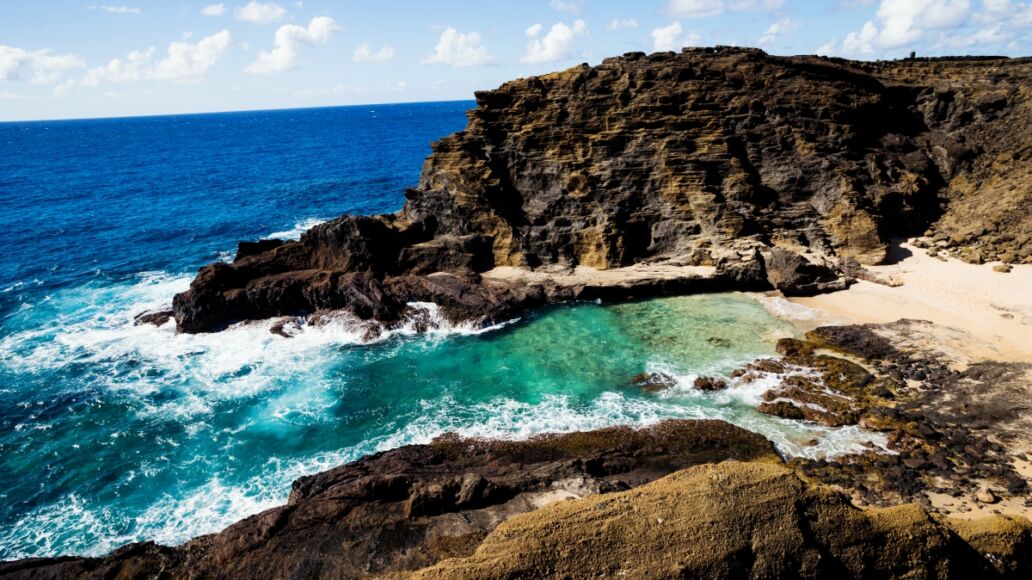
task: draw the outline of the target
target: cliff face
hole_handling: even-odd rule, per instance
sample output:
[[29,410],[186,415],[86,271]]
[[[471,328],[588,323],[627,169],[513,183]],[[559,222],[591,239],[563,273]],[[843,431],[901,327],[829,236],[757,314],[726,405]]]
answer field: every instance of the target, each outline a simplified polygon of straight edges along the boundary
[[[858,262],[870,264],[885,260],[889,238],[926,232],[965,259],[1032,262],[1032,61],[1025,59],[943,59],[864,63],[814,57],[772,57],[758,50],[722,48],[647,55],[635,53],[553,74],[508,82],[496,90],[479,93],[466,129],[434,144],[417,188],[406,191],[406,207],[397,215],[343,218],[312,228],[299,242],[243,244],[235,262],[203,268],[190,291],[178,296],[173,310],[182,331],[213,331],[233,321],[343,308],[365,317],[389,322],[403,316],[407,301],[437,301],[451,319],[498,318],[530,305],[615,292],[614,297],[729,288],[776,287],[793,294],[842,288]],[[713,268],[703,273],[686,270],[679,284],[639,277],[630,291],[623,280],[587,288],[581,283],[514,284],[483,274],[500,265],[549,271],[579,267],[614,269],[637,264]]]
[[1028,184],[1032,138],[1029,104],[1031,62],[1000,60],[947,60],[861,63],[813,58],[776,58],[754,50],[705,50],[651,55],[632,54],[546,76],[509,82],[495,91],[479,93],[467,130],[437,142],[403,216],[413,221],[436,216],[443,231],[489,235],[496,265],[533,266],[556,263],[611,268],[641,261],[712,262],[721,249],[742,247],[742,240],[830,257],[853,257],[867,264],[884,260],[888,237],[921,233],[946,210],[949,232],[974,231],[972,221],[989,232],[979,244],[986,258],[1028,247],[1012,243],[1028,231],[1032,190]]

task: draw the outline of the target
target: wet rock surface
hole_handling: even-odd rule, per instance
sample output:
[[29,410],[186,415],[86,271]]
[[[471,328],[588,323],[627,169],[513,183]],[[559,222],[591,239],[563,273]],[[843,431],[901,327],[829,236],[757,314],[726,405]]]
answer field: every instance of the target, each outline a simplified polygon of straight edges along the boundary
[[[1032,566],[1032,522],[1013,513],[1030,506],[1029,480],[1016,466],[1027,461],[1032,419],[1026,404],[1032,364],[959,361],[955,356],[926,347],[932,324],[906,319],[890,324],[819,327],[799,339],[781,339],[775,347],[781,357],[758,359],[731,373],[730,390],[761,379],[772,386],[758,407],[761,412],[835,428],[860,427],[885,434],[886,446],[829,458],[813,454],[783,460],[766,438],[720,421],[671,420],[640,430],[623,427],[513,441],[486,441],[446,435],[430,443],[383,452],[295,482],[287,504],[248,518],[222,531],[173,548],[147,543],[128,545],[104,558],[53,558],[0,563],[0,578],[218,578],[484,577],[733,576],[836,578],[845,576],[967,578],[975,574],[1024,579]],[[643,373],[622,386],[656,393],[677,381],[659,373]],[[968,508],[945,510],[931,498],[949,497],[985,510],[984,518],[958,519]],[[725,380],[700,376],[701,384]],[[819,439],[805,445],[816,450]]]
[[689,466],[732,459],[779,461],[771,443],[761,436],[720,421],[683,421],[667,421],[642,430],[620,427],[561,435],[546,435],[523,441],[488,441],[445,436],[428,445],[414,445],[383,452],[295,482],[288,504],[245,519],[219,533],[200,537],[175,549],[148,543],[128,545],[105,558],[57,558],[0,563],[0,578],[349,578],[424,567],[449,557],[468,556],[499,523],[514,515],[543,507],[551,502],[633,488]]
[[886,505],[913,500],[930,507],[929,494],[974,498],[987,491],[1032,507],[1029,480],[1016,469],[1032,437],[1032,416],[1027,403],[1032,377],[1031,364],[981,361],[959,367],[958,362],[942,352],[898,344],[897,337],[918,335],[932,326],[924,321],[902,320],[894,323],[856,326],[822,327],[809,332],[804,340],[782,339],[776,348],[784,357],[776,361],[757,361],[734,373],[745,380],[762,374],[779,376],[779,384],[765,393],[758,411],[790,419],[809,421],[833,427],[856,425],[887,434],[888,449],[873,448],[862,454],[826,459],[794,458],[790,463],[808,477],[848,489],[864,504]]
[[[999,260],[1032,264],[1032,162],[1032,107],[1029,90],[1032,64],[1028,59],[981,58],[927,59],[869,63],[812,57],[775,57],[753,49],[723,48],[645,55],[638,52],[553,74],[511,81],[492,91],[479,92],[466,129],[434,143],[418,185],[406,192],[406,205],[397,215],[347,216],[312,228],[297,242],[243,242],[233,263],[207,265],[173,306],[180,331],[215,331],[237,321],[345,309],[366,320],[397,321],[407,301],[436,301],[450,320],[500,321],[537,304],[599,297],[616,299],[717,290],[777,288],[790,295],[842,289],[857,272],[857,264],[883,261],[889,237],[925,233],[939,248],[971,261]],[[653,263],[687,270],[683,278],[643,277],[631,287],[617,277],[596,287],[576,282],[518,284],[483,276],[496,267],[559,271],[580,267],[609,270]]]

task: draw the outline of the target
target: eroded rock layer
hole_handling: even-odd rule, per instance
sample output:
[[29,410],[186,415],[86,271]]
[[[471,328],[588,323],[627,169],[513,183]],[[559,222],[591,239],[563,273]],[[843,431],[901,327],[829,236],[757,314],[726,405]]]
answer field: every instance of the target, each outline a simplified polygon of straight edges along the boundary
[[217,534],[201,537],[174,549],[149,543],[127,545],[106,558],[42,559],[0,563],[0,578],[349,578],[424,567],[449,557],[470,555],[483,538],[502,521],[515,514],[530,511],[556,501],[631,488],[689,466],[729,459],[779,461],[771,443],[761,436],[720,421],[671,421],[643,430],[620,427],[589,432],[541,436],[525,441],[480,441],[449,436],[435,440],[432,444],[408,446],[380,453],[295,482],[288,504],[246,519]]
[[59,558],[0,563],[0,578],[18,578],[342,578],[381,577],[482,578],[597,577],[816,578],[869,577],[969,578],[975,575],[1023,579],[1032,564],[1032,526],[1027,519],[1001,516],[966,522],[930,515],[918,505],[860,509],[832,488],[807,482],[779,459],[770,443],[761,437],[719,421],[668,421],[647,429],[614,428],[513,442],[468,440],[450,436],[423,446],[410,446],[379,454],[295,482],[288,504],[246,519],[222,531],[173,548],[148,543],[128,545],[105,558]]
[[[347,216],[313,228],[297,242],[242,243],[235,262],[204,267],[188,291],[176,297],[174,311],[181,331],[213,331],[235,321],[342,308],[387,323],[400,319],[406,301],[434,301],[453,319],[499,319],[536,304],[603,295],[621,297],[734,288],[776,287],[787,293],[812,293],[844,287],[857,264],[883,261],[890,237],[926,232],[965,259],[1032,262],[1032,63],[1029,59],[961,58],[866,63],[814,57],[774,57],[757,50],[722,48],[647,55],[634,53],[548,75],[517,80],[479,94],[466,129],[434,143],[418,186],[406,192],[407,204],[399,214],[368,217]],[[638,278],[630,285],[618,276],[595,288],[581,282],[521,284],[482,274],[498,267],[544,270],[577,268],[620,269],[637,263],[685,269],[683,277]]]
[[610,577],[647,578],[962,578],[982,575],[1020,578],[1032,565],[1029,550],[1032,528],[1027,520],[998,517],[974,524],[936,520],[914,505],[859,511],[827,487],[809,487],[785,467],[770,463],[731,462],[690,468],[631,491],[557,504],[538,511],[513,517],[489,535],[472,556],[448,560],[411,576],[415,578],[587,578]]

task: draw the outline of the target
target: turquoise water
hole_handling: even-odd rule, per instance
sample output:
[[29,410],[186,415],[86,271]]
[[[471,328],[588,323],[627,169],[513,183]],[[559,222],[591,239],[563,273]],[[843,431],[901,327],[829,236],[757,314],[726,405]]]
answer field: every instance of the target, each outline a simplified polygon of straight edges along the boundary
[[[757,414],[753,408],[765,384],[737,387],[725,393],[702,394],[689,387],[696,374],[725,374],[757,356],[772,354],[772,341],[793,331],[750,296],[735,294],[682,297],[612,305],[585,303],[552,308],[486,331],[442,327],[427,335],[390,334],[364,345],[353,321],[346,318],[320,326],[296,326],[290,339],[269,332],[270,322],[241,325],[217,335],[175,335],[172,323],[160,328],[132,325],[133,314],[166,303],[190,278],[151,274],[123,286],[93,285],[62,292],[16,313],[9,322],[26,330],[0,339],[5,366],[17,382],[0,391],[4,405],[22,409],[18,423],[0,435],[5,468],[0,478],[5,497],[29,497],[35,507],[7,519],[0,530],[3,558],[70,553],[99,554],[135,539],[177,543],[285,501],[291,480],[376,451],[426,441],[446,431],[489,437],[525,437],[539,432],[580,430],[618,424],[646,424],[670,417],[723,418],[771,436],[788,452],[801,452],[800,441],[824,435],[825,450],[854,443],[848,432],[830,432]],[[681,384],[667,393],[649,394],[625,383],[642,371],[665,371],[681,378]],[[88,389],[68,390],[67,384],[90,385]]]
[[[285,501],[292,481],[371,452],[430,439],[446,431],[493,437],[524,437],[544,431],[570,431],[616,424],[647,424],[669,417],[721,417],[768,435],[785,453],[825,453],[854,449],[859,438],[854,430],[827,431],[756,414],[752,407],[767,385],[762,382],[715,394],[698,394],[688,386],[696,374],[721,374],[757,356],[770,354],[774,338],[793,332],[749,295],[713,295],[614,305],[579,304],[550,309],[488,331],[440,326],[427,336],[413,336],[402,329],[363,345],[366,329],[343,317],[321,326],[288,324],[292,339],[271,334],[268,322],[237,327],[216,335],[175,335],[173,327],[133,326],[135,314],[168,305],[202,264],[228,257],[239,240],[297,236],[310,225],[341,214],[396,211],[402,204],[404,187],[415,184],[430,142],[463,127],[471,101],[84,121],[0,123],[0,397],[0,559],[67,554],[101,554],[135,539],[175,544]],[[682,382],[670,392],[648,395],[624,383],[647,370],[675,373]],[[816,435],[822,436],[818,448],[799,445]],[[727,349],[712,344],[709,338],[726,339]],[[432,317],[432,304],[414,307]]]

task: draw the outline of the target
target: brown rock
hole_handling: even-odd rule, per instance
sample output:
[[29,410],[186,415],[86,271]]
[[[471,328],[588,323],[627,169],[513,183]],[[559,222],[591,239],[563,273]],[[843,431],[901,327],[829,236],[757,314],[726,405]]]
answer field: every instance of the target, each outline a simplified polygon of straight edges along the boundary
[[634,376],[627,384],[636,386],[647,392],[658,392],[672,388],[677,385],[677,379],[664,373],[646,372]]
[[778,401],[774,402],[762,402],[757,407],[757,411],[763,413],[781,417],[786,419],[803,420],[806,416],[802,409],[790,402],[786,401]]
[[976,577],[993,573],[1019,576],[1032,562],[1025,545],[1032,536],[1032,523],[996,517],[977,528],[962,523],[956,528],[972,540],[969,546],[953,529],[915,505],[862,509],[852,506],[847,497],[826,487],[808,485],[780,465],[732,462],[694,467],[630,491],[554,504],[538,511],[513,517],[488,536],[476,552],[466,557],[450,559],[413,575],[417,578],[524,578],[555,577],[576,579],[618,576],[633,578],[687,577],[691,578],[760,577],[766,578],[911,577]]
[[[636,53],[546,75],[516,80],[480,93],[465,130],[434,143],[417,187],[407,190],[404,210],[386,216],[346,216],[311,229],[299,241],[242,243],[234,263],[205,266],[189,289],[175,298],[174,309],[180,331],[215,331],[235,321],[335,309],[352,309],[361,317],[394,322],[408,300],[442,300],[450,317],[498,320],[542,303],[595,298],[619,299],[710,290],[779,288],[790,295],[845,288],[844,259],[873,264],[885,258],[887,238],[933,231],[935,243],[970,248],[961,255],[970,260],[994,260],[1005,254],[1032,262],[1030,195],[1032,168],[1023,152],[1032,148],[1032,102],[1026,89],[1032,76],[1032,64],[1023,59],[985,58],[916,59],[870,63],[811,57],[775,57],[757,50],[721,47],[649,55]],[[496,266],[567,269],[578,265],[604,269],[640,264],[715,264],[715,271],[701,280],[642,279],[632,290],[617,284],[594,288],[558,283],[529,285],[483,280],[480,275]],[[446,292],[433,279],[441,272],[448,274]]]
[[772,444],[763,437],[720,421],[665,421],[645,430],[620,427],[561,435],[544,435],[525,441],[491,441],[445,436],[428,445],[412,445],[376,454],[295,482],[287,504],[247,518],[216,534],[204,536],[172,549],[148,543],[129,545],[104,558],[62,558],[25,560],[0,563],[0,577],[5,579],[140,578],[357,578],[429,566],[445,558],[468,556],[500,522],[551,501],[617,491],[647,483],[683,467],[729,459],[779,461]]
[[173,311],[169,310],[160,310],[158,311],[146,312],[139,314],[134,317],[134,325],[151,324],[157,326],[161,326],[173,318]]
[[703,391],[717,391],[726,389],[728,385],[725,379],[714,377],[708,377],[700,376],[695,379],[693,383],[694,388]]
[[999,497],[990,489],[986,487],[982,487],[975,493],[975,499],[979,502],[985,504],[994,504],[999,501]]

